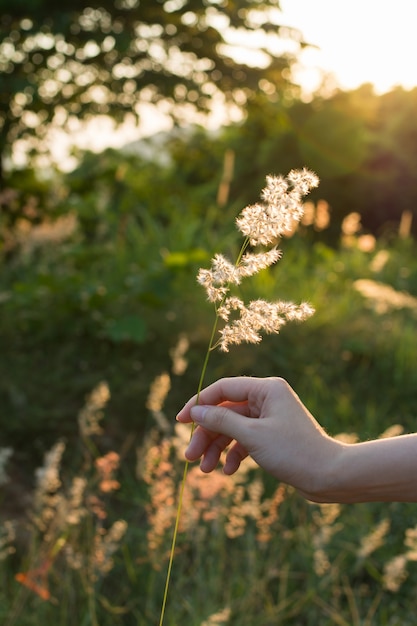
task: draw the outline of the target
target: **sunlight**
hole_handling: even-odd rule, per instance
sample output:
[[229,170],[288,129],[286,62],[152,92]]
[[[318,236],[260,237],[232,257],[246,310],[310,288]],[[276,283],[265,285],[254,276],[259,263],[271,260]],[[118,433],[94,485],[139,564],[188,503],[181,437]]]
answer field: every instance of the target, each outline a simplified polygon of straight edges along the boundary
[[393,87],[399,85],[408,89],[417,85],[417,74],[415,62],[417,55],[417,41],[415,35],[415,27],[417,16],[417,3],[413,0],[404,0],[394,3],[390,0],[350,0],[346,3],[329,0],[281,0],[282,16],[282,23],[299,29],[308,42],[319,47],[306,50],[302,53],[296,75],[307,92],[315,89],[320,83],[323,77],[323,73],[332,75],[338,85],[343,89],[353,89],[367,82],[371,82],[379,94],[388,91]]

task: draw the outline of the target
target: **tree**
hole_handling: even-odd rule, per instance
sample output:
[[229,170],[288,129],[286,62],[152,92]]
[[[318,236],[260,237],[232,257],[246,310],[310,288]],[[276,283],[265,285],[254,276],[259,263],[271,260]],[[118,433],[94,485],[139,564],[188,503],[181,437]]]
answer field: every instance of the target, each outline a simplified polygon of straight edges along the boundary
[[[273,98],[289,83],[289,69],[297,49],[306,45],[297,31],[280,27],[279,1],[239,0],[61,0],[0,0],[0,151],[3,158],[9,155],[14,144],[20,138],[36,137],[39,143],[51,122],[64,127],[72,115],[82,120],[98,114],[108,114],[120,123],[128,113],[138,116],[140,102],[159,103],[162,99],[175,119],[190,115],[190,110],[208,111],[216,94],[223,94],[226,101],[242,105],[259,89]],[[272,54],[271,49],[281,34],[296,43],[292,53]],[[240,56],[242,45],[250,49],[253,35],[259,39],[259,32],[263,37],[263,45],[244,58]]]
[[417,164],[417,120],[416,116],[417,96],[417,88],[407,91],[400,87],[378,97],[372,124],[369,130],[372,143],[372,150],[364,166],[356,191],[359,209],[364,215],[364,225],[374,231],[380,233],[387,229],[397,229],[403,214],[407,211],[413,218],[412,231],[417,234],[417,190],[415,182],[415,175]]

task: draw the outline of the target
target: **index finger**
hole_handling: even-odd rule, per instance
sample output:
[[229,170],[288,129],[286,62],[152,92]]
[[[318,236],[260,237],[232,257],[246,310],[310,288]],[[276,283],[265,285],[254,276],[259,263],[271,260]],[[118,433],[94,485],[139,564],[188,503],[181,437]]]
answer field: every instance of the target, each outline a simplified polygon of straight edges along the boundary
[[[260,379],[248,377],[232,377],[221,379],[208,386],[200,392],[198,404],[215,406],[227,402],[231,402],[236,404],[248,402],[249,396],[254,391],[259,388]],[[178,421],[191,421],[190,412],[191,408],[197,404],[197,394],[190,399],[180,411],[177,416]]]

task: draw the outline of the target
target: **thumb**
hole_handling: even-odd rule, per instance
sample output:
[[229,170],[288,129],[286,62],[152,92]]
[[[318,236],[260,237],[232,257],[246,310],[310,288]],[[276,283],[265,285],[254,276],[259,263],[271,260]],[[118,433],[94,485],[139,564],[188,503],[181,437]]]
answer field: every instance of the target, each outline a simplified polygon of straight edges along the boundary
[[245,419],[242,419],[242,416],[226,407],[218,406],[197,405],[191,408],[191,416],[194,422],[213,432],[224,434],[233,439],[239,440],[244,433],[245,429]]

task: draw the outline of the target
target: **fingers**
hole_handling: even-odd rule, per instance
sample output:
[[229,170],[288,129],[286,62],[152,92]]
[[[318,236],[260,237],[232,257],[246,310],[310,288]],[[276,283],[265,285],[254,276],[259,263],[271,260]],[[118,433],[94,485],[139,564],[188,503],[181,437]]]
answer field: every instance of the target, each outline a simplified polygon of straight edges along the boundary
[[[225,378],[217,381],[200,392],[198,404],[209,405],[218,405],[224,403],[232,403],[236,406],[240,404],[246,405],[249,395],[257,389],[261,383],[261,379],[246,377],[237,377],[235,378]],[[177,415],[177,420],[183,422],[188,422],[192,421],[190,414],[191,408],[197,404],[197,396],[195,395],[189,400]]]
[[272,403],[276,393],[281,394],[283,389],[287,393],[288,384],[276,378],[265,379],[244,377],[220,379],[202,391],[199,395],[190,399],[179,413],[176,419],[184,423],[193,421],[198,425],[185,453],[186,458],[192,462],[202,457],[201,466],[202,471],[209,472],[215,468],[223,451],[234,441],[227,453],[224,469],[225,474],[232,474],[238,469],[243,459],[250,453],[253,457],[259,436],[265,429],[259,424],[256,428],[256,438],[254,429],[256,420],[247,418],[257,418],[269,416],[272,411]]
[[242,441],[247,437],[247,425],[248,419],[244,419],[239,413],[224,406],[206,406],[198,405],[191,408],[190,415],[195,423],[203,427],[206,432],[210,431],[215,435],[216,433],[226,435],[230,440],[234,439]]
[[[225,406],[211,407],[196,405],[191,410],[191,415],[194,421],[200,424],[195,431],[184,456],[189,460],[194,461],[203,456],[200,469],[204,472],[211,472],[218,464],[221,454],[229,445],[233,439],[237,440],[241,437],[247,439],[245,424],[248,420]],[[241,462],[248,454],[246,448],[240,443],[236,441],[227,454],[224,470],[226,474],[232,474],[237,470]],[[237,407],[243,410],[242,404]]]
[[223,470],[225,474],[230,475],[238,470],[242,461],[248,456],[248,452],[240,443],[236,442],[230,449],[227,454],[225,464]]
[[[206,454],[208,450],[212,449],[218,452],[216,463],[216,465],[222,451],[230,444],[231,438],[225,435],[218,435],[217,433],[209,431],[199,426],[194,432],[191,440],[185,452],[186,458],[190,461],[194,461]],[[210,456],[213,456],[213,451]]]
[[[194,461],[203,456],[200,466],[203,472],[208,473],[215,469],[220,459],[222,453],[228,446],[231,442],[231,438],[224,435],[218,435],[199,427],[195,431],[192,439],[185,453],[186,458],[190,461]],[[223,470],[225,474],[230,475],[237,471],[241,463],[248,455],[246,449],[236,441],[227,453],[225,463]]]
[[[228,475],[231,475],[238,470],[242,461],[248,456],[248,453],[237,441],[227,453],[225,463],[223,468],[223,472]],[[220,459],[221,453],[224,449],[218,440],[215,440],[205,453],[201,462],[200,467],[203,472],[208,473],[215,469]]]
[[206,473],[210,472],[215,469],[220,459],[221,454],[226,447],[230,443],[230,439],[227,439],[227,442],[225,446],[224,436],[215,438],[205,451],[200,466],[201,470]]

